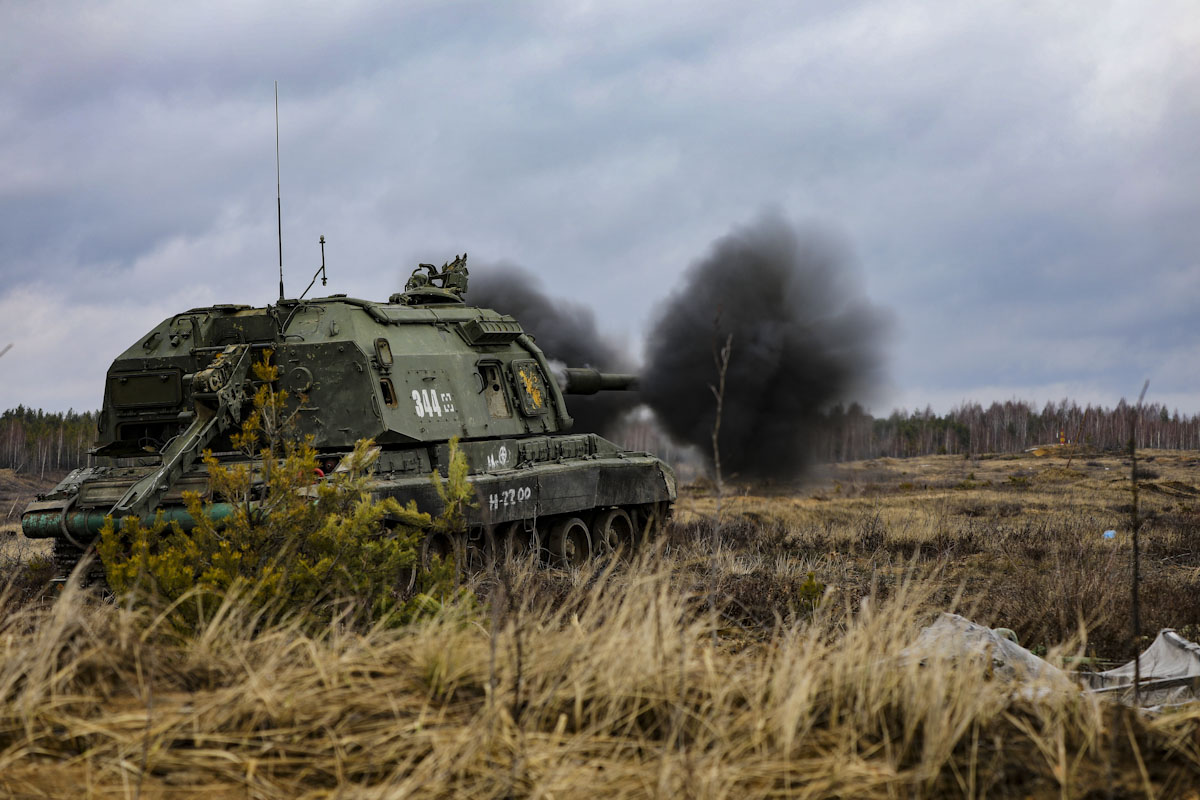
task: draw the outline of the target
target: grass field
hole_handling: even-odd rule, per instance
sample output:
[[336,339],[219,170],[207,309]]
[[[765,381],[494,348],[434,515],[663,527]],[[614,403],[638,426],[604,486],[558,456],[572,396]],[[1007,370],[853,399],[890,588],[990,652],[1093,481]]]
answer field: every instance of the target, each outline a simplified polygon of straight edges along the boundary
[[[315,635],[290,622],[250,620],[235,599],[196,635],[182,635],[163,617],[96,601],[72,587],[54,600],[26,601],[9,592],[0,634],[0,794],[35,797],[769,797],[1200,797],[1200,708],[1149,716],[1080,692],[1069,679],[1049,678],[1032,689],[993,672],[989,658],[958,660],[912,650],[921,627],[944,609],[1017,632],[1023,644],[1053,661],[1086,653],[1121,661],[1133,651],[1129,635],[1130,466],[1119,455],[969,458],[940,457],[841,464],[808,485],[729,488],[716,521],[716,500],[705,486],[682,490],[675,523],[641,559],[575,575],[517,565],[473,578],[480,601],[401,629],[354,630],[335,625]],[[1146,452],[1139,456],[1144,630],[1147,640],[1163,625],[1200,639],[1200,492],[1196,453]]]
[[[1024,644],[1042,648],[1072,637],[1082,621],[1089,630],[1089,646],[1103,656],[1124,659],[1133,655],[1129,635],[1131,497],[1128,459],[1118,455],[987,456],[974,460],[948,456],[879,460],[834,466],[815,486],[731,491],[723,498],[722,555],[727,560],[725,593],[744,602],[753,618],[763,621],[768,608],[756,600],[764,590],[784,592],[811,571],[821,580],[855,600],[871,593],[884,595],[914,570],[938,587],[934,601],[955,606],[979,621],[1015,629]],[[1191,638],[1200,638],[1200,469],[1198,453],[1176,451],[1139,452],[1139,507],[1144,628],[1151,639],[1159,627],[1174,627]],[[710,491],[684,491],[676,514],[681,530],[694,537],[710,526],[716,503]],[[1106,530],[1116,531],[1113,539],[1102,538]]]

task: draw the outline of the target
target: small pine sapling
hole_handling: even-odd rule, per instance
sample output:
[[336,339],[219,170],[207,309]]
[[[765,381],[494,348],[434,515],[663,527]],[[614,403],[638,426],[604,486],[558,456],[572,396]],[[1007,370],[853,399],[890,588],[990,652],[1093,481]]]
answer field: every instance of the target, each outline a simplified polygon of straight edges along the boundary
[[337,616],[344,620],[404,622],[435,607],[430,595],[452,595],[453,570],[438,569],[420,576],[414,587],[404,578],[417,569],[420,542],[430,531],[460,532],[470,498],[465,457],[452,442],[449,481],[438,490],[447,511],[435,520],[411,503],[403,507],[393,498],[373,499],[370,490],[371,473],[379,452],[370,440],[360,440],[331,476],[319,478],[316,451],[309,441],[289,435],[285,392],[273,388],[279,374],[267,357],[253,367],[260,384],[240,431],[230,439],[248,460],[225,465],[209,452],[204,454],[214,500],[206,502],[197,492],[185,492],[183,497],[194,526],[186,532],[177,522],[166,523],[161,513],[146,524],[136,518],[105,522],[98,548],[111,589],[120,596],[174,607],[177,621],[193,626],[210,617],[231,591],[267,614],[300,614],[318,624]]

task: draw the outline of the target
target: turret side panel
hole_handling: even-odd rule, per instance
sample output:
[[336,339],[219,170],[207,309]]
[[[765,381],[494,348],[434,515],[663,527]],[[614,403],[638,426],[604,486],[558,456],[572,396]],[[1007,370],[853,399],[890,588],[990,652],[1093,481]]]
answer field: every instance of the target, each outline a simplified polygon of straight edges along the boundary
[[367,355],[353,342],[329,342],[318,344],[281,345],[274,358],[279,369],[281,386],[290,396],[290,408],[296,410],[297,429],[301,435],[311,435],[317,448],[337,448],[352,447],[357,440],[364,438],[378,438],[385,432],[380,405]]
[[525,413],[518,397],[519,383],[512,362],[530,359],[529,351],[515,343],[495,345],[471,345],[459,332],[456,324],[438,320],[401,324],[381,324],[365,313],[357,313],[352,321],[355,341],[367,356],[372,374],[372,392],[377,398],[385,431],[379,438],[379,442],[444,441],[456,436],[467,439],[521,436],[555,429],[554,413],[547,405],[533,414]]

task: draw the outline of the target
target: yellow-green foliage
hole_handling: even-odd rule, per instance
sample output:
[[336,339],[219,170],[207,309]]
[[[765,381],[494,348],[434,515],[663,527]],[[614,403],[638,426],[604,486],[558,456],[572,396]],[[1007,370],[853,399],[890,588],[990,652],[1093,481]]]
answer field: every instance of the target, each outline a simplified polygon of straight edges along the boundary
[[177,604],[177,610],[189,624],[209,617],[228,592],[246,593],[255,606],[271,612],[301,612],[323,621],[338,613],[362,620],[402,621],[430,607],[430,594],[446,596],[454,572],[443,567],[420,576],[415,598],[408,583],[417,567],[420,542],[428,530],[460,530],[470,489],[466,479],[466,462],[455,441],[451,445],[450,480],[445,487],[437,482],[448,512],[435,522],[411,502],[404,508],[394,499],[373,500],[367,487],[378,451],[370,440],[361,440],[332,475],[318,480],[317,454],[309,442],[286,436],[285,393],[272,389],[278,370],[264,360],[253,368],[261,384],[240,432],[231,437],[235,446],[258,459],[224,466],[208,451],[204,457],[217,503],[203,501],[196,493],[185,493],[185,503],[196,525],[187,532],[159,517],[147,524],[127,517],[119,527],[108,521],[98,546],[110,586],[116,594]]
[[824,595],[826,588],[825,584],[817,580],[814,572],[809,571],[805,581],[799,586],[799,600],[800,610],[805,613],[810,614],[816,610]]
[[475,505],[473,501],[473,489],[467,479],[469,468],[466,458],[458,449],[458,437],[453,437],[449,443],[450,454],[447,477],[444,481],[436,470],[431,475],[431,481],[444,507],[443,513],[434,523],[435,529],[441,532],[452,534],[465,529],[466,510]]

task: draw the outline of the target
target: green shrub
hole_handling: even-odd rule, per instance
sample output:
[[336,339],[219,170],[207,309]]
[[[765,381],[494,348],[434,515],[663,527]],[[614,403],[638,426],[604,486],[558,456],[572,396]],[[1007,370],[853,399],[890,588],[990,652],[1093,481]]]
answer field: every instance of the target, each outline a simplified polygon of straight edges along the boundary
[[799,599],[799,611],[807,616],[813,614],[825,596],[826,585],[816,579],[815,572],[809,571],[806,579],[800,586],[798,591]]
[[136,518],[105,522],[98,548],[111,589],[120,597],[171,606],[177,618],[190,626],[210,617],[231,591],[269,614],[301,614],[318,624],[337,616],[350,622],[403,622],[439,606],[439,601],[455,594],[453,565],[436,563],[426,573],[418,571],[420,542],[429,531],[461,532],[471,494],[465,457],[452,440],[448,482],[432,475],[447,510],[435,521],[412,503],[402,507],[394,498],[373,499],[368,488],[378,451],[370,440],[361,440],[332,475],[317,479],[317,454],[309,441],[287,436],[286,393],[273,388],[278,370],[265,361],[253,367],[261,383],[240,433],[232,436],[234,446],[259,460],[226,465],[204,453],[215,500],[231,505],[231,513],[219,519],[197,493],[184,493],[184,500],[196,526],[186,532],[176,523],[166,524],[160,515],[147,524]]

